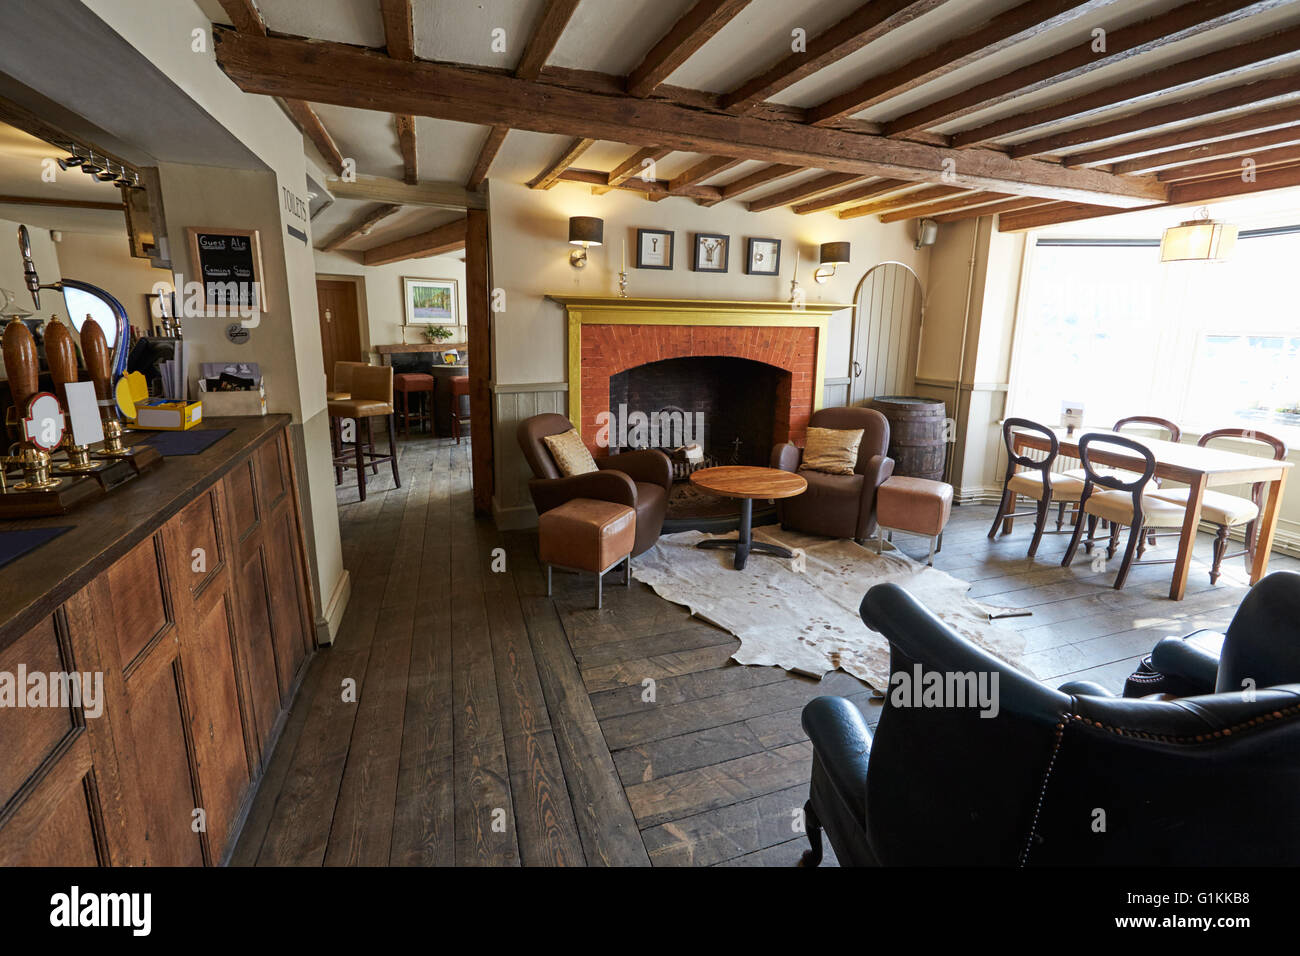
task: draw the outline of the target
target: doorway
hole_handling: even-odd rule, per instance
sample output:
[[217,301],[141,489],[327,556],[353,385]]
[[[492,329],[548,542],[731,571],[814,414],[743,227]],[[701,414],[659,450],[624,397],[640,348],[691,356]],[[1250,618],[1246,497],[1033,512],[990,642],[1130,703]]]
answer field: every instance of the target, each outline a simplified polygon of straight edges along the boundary
[[360,314],[357,285],[352,282],[341,280],[317,279],[318,316],[322,347],[323,362],[326,379],[332,386],[335,363],[339,361],[365,361],[362,351],[360,328]]

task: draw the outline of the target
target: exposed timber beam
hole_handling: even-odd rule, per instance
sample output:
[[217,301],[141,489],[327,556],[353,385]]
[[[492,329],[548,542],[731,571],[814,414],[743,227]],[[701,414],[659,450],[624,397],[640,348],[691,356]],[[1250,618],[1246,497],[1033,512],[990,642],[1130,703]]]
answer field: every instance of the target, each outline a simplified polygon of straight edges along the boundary
[[884,199],[840,210],[837,215],[841,219],[850,219],[928,204],[934,201],[967,194],[972,191],[959,187],[945,186],[933,186],[909,192],[899,196]]
[[517,77],[534,81],[539,77],[544,66],[578,5],[579,0],[549,0],[535,25],[515,71]]
[[885,124],[883,132],[890,137],[903,136],[960,118],[966,115],[1077,77],[1104,66],[1109,67],[1138,56],[1277,7],[1288,0],[1191,0],[1167,12],[1107,32],[1104,51],[1097,52],[1090,36],[1071,47],[911,111]]
[[1300,47],[1300,27],[1249,40],[1223,49],[1192,57],[1162,69],[1146,71],[1078,96],[996,120],[952,135],[952,145],[959,148],[988,144],[993,141],[1061,121],[1088,119],[1113,108],[1137,106],[1147,99],[1190,87],[1197,82],[1212,79],[1217,81],[1240,77],[1264,64],[1293,56]]
[[1255,150],[1246,155],[1236,156],[1210,161],[1192,163],[1160,170],[1156,175],[1161,181],[1171,182],[1224,175],[1245,175],[1260,169],[1300,162],[1300,148],[1293,144],[1272,149]]
[[535,189],[550,189],[559,179],[562,173],[569,169],[578,158],[593,144],[595,140],[579,137],[570,142],[562,153],[549,167],[528,183],[529,187]]
[[696,164],[669,181],[670,191],[675,191],[701,182],[741,164],[743,160],[726,157],[712,157]]
[[856,183],[865,177],[842,173],[827,173],[747,203],[748,211],[757,212],[777,207],[797,204],[826,192]]
[[395,116],[395,122],[400,151],[403,159],[403,180],[408,184],[413,185],[419,182],[418,169],[418,156],[415,117],[407,114]]
[[886,212],[879,215],[880,222],[885,223],[920,218],[936,218],[941,215],[962,211],[977,207],[985,207],[1010,198],[1007,194],[991,193],[973,193],[945,200],[941,200],[897,211]]
[[[414,26],[411,0],[380,0],[387,50],[390,57],[405,61],[414,61]],[[408,114],[397,114],[395,118],[395,125],[403,161],[405,183],[412,184],[418,183],[418,157],[415,118]]]
[[331,178],[324,184],[336,198],[366,200],[403,205],[428,206],[449,209],[484,208],[487,202],[482,195],[465,189],[458,183],[427,182],[411,185],[390,178],[359,175],[353,181]]
[[1094,170],[1071,170],[1040,162],[1018,162],[994,150],[958,150],[834,129],[802,127],[748,116],[718,115],[657,101],[602,96],[473,68],[421,61],[405,63],[335,43],[255,36],[219,30],[216,56],[222,69],[245,92],[288,96],[358,108],[396,110],[435,118],[605,139],[638,145],[805,166],[858,175],[932,181],[952,169],[951,181],[967,188],[1074,201],[1106,202],[1121,206],[1145,205],[1164,200],[1164,187],[1152,177],[1118,177]]
[[1029,197],[1025,197],[975,208],[969,208],[933,216],[936,222],[943,223],[961,221],[985,215],[993,215],[1014,212],[1049,204],[1051,201]]
[[1127,116],[1054,133],[1012,146],[1008,151],[1011,157],[1018,159],[1056,153],[1088,144],[1150,130],[1163,125],[1204,117],[1215,113],[1252,106],[1269,105],[1269,101],[1300,93],[1300,70],[1294,70],[1287,73],[1230,88],[1169,103],[1161,103]]
[[809,109],[808,121],[819,126],[829,125],[886,100],[917,88],[926,82],[945,75],[978,59],[993,55],[1019,41],[1062,25],[1106,4],[1111,0],[1028,0],[1023,3],[893,69],[873,77]]
[[600,190],[604,192],[614,189],[641,193],[654,202],[674,195],[694,199],[704,204],[710,205],[722,199],[721,190],[717,187],[698,185],[688,185],[673,189],[670,181],[657,179],[645,180],[638,178],[630,179],[614,187],[608,187],[607,182],[608,174],[594,170],[586,170],[569,168],[558,175],[558,181],[581,183],[593,186],[593,192]]
[[116,202],[84,200],[67,198],[43,197],[31,197],[16,195],[0,195],[0,204],[13,204],[69,208],[75,208],[122,212],[125,208],[125,204],[120,201]]
[[348,226],[322,247],[322,251],[333,251],[350,241],[358,237],[368,235],[377,223],[401,210],[402,206],[395,204],[384,204],[372,210]]
[[752,0],[698,0],[695,4],[682,16],[654,46],[628,76],[626,88],[630,95],[638,97],[648,96],[709,39],[747,6]]
[[1249,155],[1257,151],[1271,147],[1300,144],[1300,125],[1284,127],[1254,134],[1168,150],[1114,164],[1110,171],[1120,174],[1154,172],[1162,169],[1218,160],[1229,157]]
[[740,114],[749,112],[773,95],[856,51],[900,26],[941,5],[948,0],[870,0],[807,42],[804,50],[789,53],[766,70],[741,84],[726,94],[722,103],[728,111]]
[[827,194],[815,199],[797,204],[792,207],[794,212],[801,215],[830,210],[870,200],[905,189],[915,187],[916,183],[904,180],[888,179],[877,179],[859,186]]
[[805,167],[793,165],[774,164],[762,168],[721,186],[719,198],[711,201],[699,201],[702,206],[711,206],[717,202],[736,198],[743,194],[799,172],[804,171]]
[[608,174],[608,179],[605,185],[596,189],[595,193],[599,195],[620,186],[635,176],[645,179],[648,173],[650,179],[654,179],[653,170],[656,163],[671,153],[672,149],[657,147],[647,147],[636,152]]
[[466,181],[465,188],[472,191],[477,190],[485,182],[492,163],[504,142],[509,129],[503,126],[491,126],[478,154],[470,175]]
[[422,258],[444,254],[464,247],[466,242],[466,218],[462,217],[433,229],[376,247],[363,253],[363,263],[368,266],[377,266],[414,258]]

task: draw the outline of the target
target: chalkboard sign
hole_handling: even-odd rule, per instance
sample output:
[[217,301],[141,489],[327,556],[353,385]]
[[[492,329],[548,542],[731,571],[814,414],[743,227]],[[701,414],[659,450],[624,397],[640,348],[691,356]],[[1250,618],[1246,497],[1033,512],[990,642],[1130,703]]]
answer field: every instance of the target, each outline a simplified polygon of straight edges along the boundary
[[205,304],[209,314],[229,314],[233,312],[261,312],[267,309],[259,237],[257,230],[213,229],[189,227],[188,232],[193,263],[199,274],[196,278],[203,283]]

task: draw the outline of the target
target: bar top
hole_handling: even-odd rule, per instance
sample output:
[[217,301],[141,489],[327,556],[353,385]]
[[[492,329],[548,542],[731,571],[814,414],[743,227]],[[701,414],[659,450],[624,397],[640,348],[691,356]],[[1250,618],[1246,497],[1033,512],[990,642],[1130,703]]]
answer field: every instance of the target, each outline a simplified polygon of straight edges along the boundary
[[[171,517],[212,486],[257,447],[291,423],[290,415],[273,414],[264,416],[207,419],[195,430],[229,428],[234,430],[198,455],[168,457],[149,471],[65,515],[26,520],[1,520],[0,531],[70,526],[68,531],[0,568],[0,651],[9,645],[141,541],[155,532]],[[128,432],[128,440],[136,441],[137,432]]]

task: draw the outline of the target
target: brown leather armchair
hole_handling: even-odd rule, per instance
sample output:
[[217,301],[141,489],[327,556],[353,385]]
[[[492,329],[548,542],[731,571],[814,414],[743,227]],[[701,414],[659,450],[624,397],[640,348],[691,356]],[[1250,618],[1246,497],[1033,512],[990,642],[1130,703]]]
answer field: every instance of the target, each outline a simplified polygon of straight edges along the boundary
[[517,440],[534,475],[529,484],[530,493],[539,515],[574,498],[590,498],[619,503],[633,508],[636,513],[636,530],[633,557],[651,548],[659,538],[666,513],[668,491],[672,482],[671,464],[667,454],[653,449],[630,452],[595,459],[599,472],[563,477],[543,439],[574,427],[564,415],[548,413],[527,418],[518,425]]
[[832,537],[853,538],[861,543],[874,533],[876,488],[893,474],[894,462],[887,454],[890,434],[888,421],[879,411],[861,407],[822,408],[811,416],[810,427],[847,430],[864,429],[855,471],[853,475],[835,475],[812,471],[799,471],[803,450],[790,443],[779,445],[772,450],[771,467],[799,474],[807,480],[808,488],[802,495],[777,501],[777,513],[783,528]]

